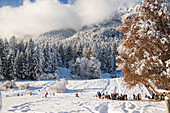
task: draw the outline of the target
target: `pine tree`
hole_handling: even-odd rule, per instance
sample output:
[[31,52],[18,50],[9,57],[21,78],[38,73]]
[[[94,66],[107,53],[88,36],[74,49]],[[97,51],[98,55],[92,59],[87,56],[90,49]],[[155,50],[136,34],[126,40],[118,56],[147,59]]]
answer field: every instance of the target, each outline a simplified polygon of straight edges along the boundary
[[25,75],[23,75],[24,71],[23,66],[24,68],[23,57],[23,53],[21,52],[20,54],[18,51],[15,61],[17,69],[16,67],[16,73],[17,79],[25,79]]
[[62,63],[63,65],[62,61],[61,56],[58,50],[56,54],[57,56],[57,65],[61,67],[62,67]]
[[23,79],[29,79],[29,65],[28,56],[26,55],[30,55],[26,52],[24,52],[22,57],[23,69]]
[[43,54],[40,49],[40,45],[38,44],[37,44],[33,57],[33,59],[34,63],[33,61],[34,68],[34,72],[36,73],[32,74],[31,79],[39,80],[41,76],[42,74],[43,76],[43,69],[42,71],[43,63],[42,65],[43,61],[43,57],[44,59]]
[[8,56],[10,49],[9,44],[6,38],[4,41],[4,45],[5,55]]
[[17,41],[15,36],[13,36],[10,40],[9,42],[10,50],[13,50],[15,53],[15,57],[16,55],[18,50],[18,46]]
[[66,66],[65,64],[66,68],[69,68],[69,63],[73,58],[74,54],[73,49],[71,45],[68,45],[67,49],[66,47],[66,53],[65,51],[66,56],[65,54],[66,60]]
[[12,49],[11,52],[9,54],[7,62],[7,79],[15,79],[16,77],[16,73],[15,60],[15,53]]
[[65,59],[63,46],[62,43],[60,46],[59,44],[58,53],[59,57],[57,58],[61,57],[62,62],[62,66],[64,66]]
[[51,63],[52,59],[51,61],[51,55],[49,43],[47,42],[43,51],[44,58],[43,67],[44,65],[43,70],[45,73],[51,73],[52,67],[52,61]]
[[131,86],[142,83],[142,84],[147,85],[145,84],[152,86],[153,90],[157,93],[159,93],[153,88],[152,84],[158,88],[169,90],[170,90],[170,77],[168,73],[169,68],[170,70],[170,65],[168,65],[170,60],[170,52],[169,43],[170,41],[169,36],[170,32],[169,23],[169,17],[168,4],[168,0],[145,0],[142,2],[143,3],[136,6],[136,14],[134,13],[130,13],[126,14],[122,17],[122,21],[123,25],[122,24],[119,28],[120,31],[124,32],[124,38],[125,38],[118,50],[120,55],[118,58],[120,64],[119,66],[122,70],[124,74],[125,78],[125,81]]
[[3,79],[4,77],[2,71],[2,62],[0,57],[0,79]]
[[82,58],[77,58],[75,63],[74,63],[70,66],[71,72],[71,76],[72,78],[81,79],[96,79],[101,78],[101,74],[100,76],[101,71],[100,68],[101,64],[96,58],[92,57],[89,59],[88,59],[84,57]]
[[53,74],[56,70],[57,72],[57,55],[56,48],[56,44],[54,43],[51,49],[51,58],[52,62],[51,60],[52,64],[52,70],[51,70]]
[[2,66],[1,70],[2,74],[4,77],[6,79],[8,75],[7,74],[7,59],[6,48],[5,48],[3,40],[0,38],[0,55]]
[[29,65],[29,69],[28,73],[29,71],[28,76],[30,76],[30,77],[34,75],[35,71],[34,73],[34,65],[35,67],[34,61],[35,63],[33,56],[35,47],[34,42],[32,39],[30,39],[28,45],[27,49],[25,50],[30,54],[26,56],[28,56],[28,60],[29,64],[28,67]]
[[82,50],[83,52],[83,48],[80,42],[79,44],[78,42],[76,50],[77,54],[76,59],[77,57],[82,58],[82,53],[83,55]]

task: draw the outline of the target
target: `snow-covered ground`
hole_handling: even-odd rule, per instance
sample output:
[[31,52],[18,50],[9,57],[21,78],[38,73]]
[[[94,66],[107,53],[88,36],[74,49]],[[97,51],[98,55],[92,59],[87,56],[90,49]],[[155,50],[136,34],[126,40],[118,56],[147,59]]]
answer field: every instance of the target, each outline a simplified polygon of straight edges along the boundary
[[[160,102],[152,102],[130,101],[121,101],[115,100],[99,99],[93,96],[98,92],[96,91],[104,92],[104,94],[107,90],[109,94],[115,92],[129,95],[128,96],[128,99],[132,99],[132,95],[140,93],[144,99],[145,94],[148,94],[147,90],[141,86],[137,86],[132,89],[128,89],[126,85],[122,81],[123,78],[110,78],[109,74],[104,74],[104,77],[102,79],[88,80],[73,80],[68,76],[69,70],[62,68],[59,69],[61,75],[59,78],[65,77],[68,81],[67,87],[68,91],[64,93],[56,93],[54,94],[48,90],[49,86],[55,84],[55,80],[35,81],[16,81],[16,85],[18,86],[25,83],[29,83],[31,87],[27,90],[18,90],[17,88],[10,90],[5,90],[1,91],[2,95],[2,106],[1,113],[19,113],[23,112],[34,113],[73,113],[77,112],[84,113],[166,113],[166,107],[164,101]],[[49,95],[44,99],[45,91],[48,91]],[[79,93],[79,98],[75,97],[76,93]],[[16,96],[19,94],[21,96]],[[29,93],[32,92],[32,95]]]

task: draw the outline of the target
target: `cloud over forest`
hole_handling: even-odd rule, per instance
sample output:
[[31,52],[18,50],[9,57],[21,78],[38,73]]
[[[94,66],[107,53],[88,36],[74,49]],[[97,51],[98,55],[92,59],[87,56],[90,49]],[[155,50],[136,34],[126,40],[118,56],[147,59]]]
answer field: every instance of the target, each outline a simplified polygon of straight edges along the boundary
[[56,29],[71,28],[73,28],[77,30],[81,28],[81,27],[85,25],[89,25],[101,22],[106,19],[112,16],[114,11],[121,5],[124,4],[132,4],[138,1],[136,0],[77,0],[73,3],[72,1],[73,4],[63,4],[57,0],[37,0],[34,2],[30,2],[29,0],[25,0],[22,6],[18,7],[13,7],[7,6],[0,8],[0,36],[7,37],[18,34],[37,34]]

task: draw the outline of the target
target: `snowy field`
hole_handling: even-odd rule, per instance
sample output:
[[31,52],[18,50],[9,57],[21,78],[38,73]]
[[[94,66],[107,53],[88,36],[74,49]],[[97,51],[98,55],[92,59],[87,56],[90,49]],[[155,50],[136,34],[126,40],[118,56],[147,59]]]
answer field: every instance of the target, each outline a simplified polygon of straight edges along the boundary
[[[128,95],[128,99],[132,99],[133,92],[135,94],[141,93],[143,100],[145,94],[148,94],[147,90],[144,87],[140,86],[136,86],[136,87],[132,89],[128,89],[124,83],[122,81],[123,78],[110,78],[110,76],[106,74],[104,75],[103,79],[87,80],[73,80],[66,74],[70,71],[68,70],[63,70],[63,72],[60,77],[64,77],[62,76],[65,75],[65,77],[68,81],[67,90],[68,88],[67,92],[63,93],[55,93],[55,95],[53,95],[53,93],[48,90],[49,86],[55,84],[55,80],[37,81],[16,81],[16,85],[18,86],[25,83],[29,83],[31,87],[27,90],[20,90],[16,89],[6,90],[1,91],[2,95],[2,106],[1,113],[20,113],[24,112],[33,113],[77,113],[75,112],[84,113],[166,113],[166,108],[165,103],[164,101],[160,102],[152,102],[130,101],[121,101],[115,100],[99,99],[93,96],[95,95],[97,91],[104,92],[104,94],[107,90],[109,94],[115,92],[119,93],[126,94]],[[45,94],[45,90],[48,91],[49,94],[46,99],[44,96]],[[79,94],[79,98],[75,97],[76,92],[77,93]],[[30,97],[30,92],[32,92],[32,94]],[[18,95],[18,92],[20,96],[16,96]],[[62,69],[60,69],[61,73]]]

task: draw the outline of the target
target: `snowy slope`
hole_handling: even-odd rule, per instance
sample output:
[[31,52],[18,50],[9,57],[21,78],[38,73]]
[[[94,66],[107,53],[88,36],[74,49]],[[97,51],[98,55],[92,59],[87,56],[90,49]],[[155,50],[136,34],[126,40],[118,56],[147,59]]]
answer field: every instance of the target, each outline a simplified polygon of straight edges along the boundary
[[[62,112],[69,113],[73,113],[77,112],[84,113],[128,113],[126,112],[133,113],[165,113],[166,109],[165,102],[148,102],[126,101],[122,101],[102,99],[97,99],[99,98],[94,97],[97,91],[104,92],[104,94],[107,90],[109,94],[115,92],[125,94],[127,94],[129,99],[131,99],[134,92],[135,94],[139,93],[143,96],[141,97],[144,98],[144,95],[147,94],[147,90],[143,87],[141,86],[137,86],[132,89],[128,89],[126,85],[124,84],[122,80],[124,78],[109,78],[108,76],[103,78],[104,79],[86,80],[74,80],[69,77],[69,70],[65,68],[60,68],[59,70],[61,74],[60,79],[63,75],[68,80],[68,84],[67,87],[68,91],[64,93],[60,93],[53,95],[52,92],[48,91],[48,88],[55,83],[55,80],[37,81],[17,81],[16,83],[18,87],[20,84],[29,83],[31,86],[31,88],[27,90],[19,90],[15,89],[11,90],[5,90],[1,91],[2,93],[2,104],[3,102],[1,113],[19,113],[23,112],[34,113],[52,113],[64,113]],[[48,97],[44,99],[45,89],[49,93]],[[76,92],[77,93],[79,94],[79,98],[75,97]],[[18,93],[24,95],[22,96],[17,96]],[[33,94],[31,97],[29,94],[31,91]],[[5,97],[8,95],[10,97]]]
[[76,30],[72,29],[62,29],[60,30],[55,30],[48,32],[45,33],[39,36],[38,40],[40,41],[44,40],[42,41],[49,41],[49,42],[53,40],[54,41],[59,40],[63,40],[74,35],[76,32]]

